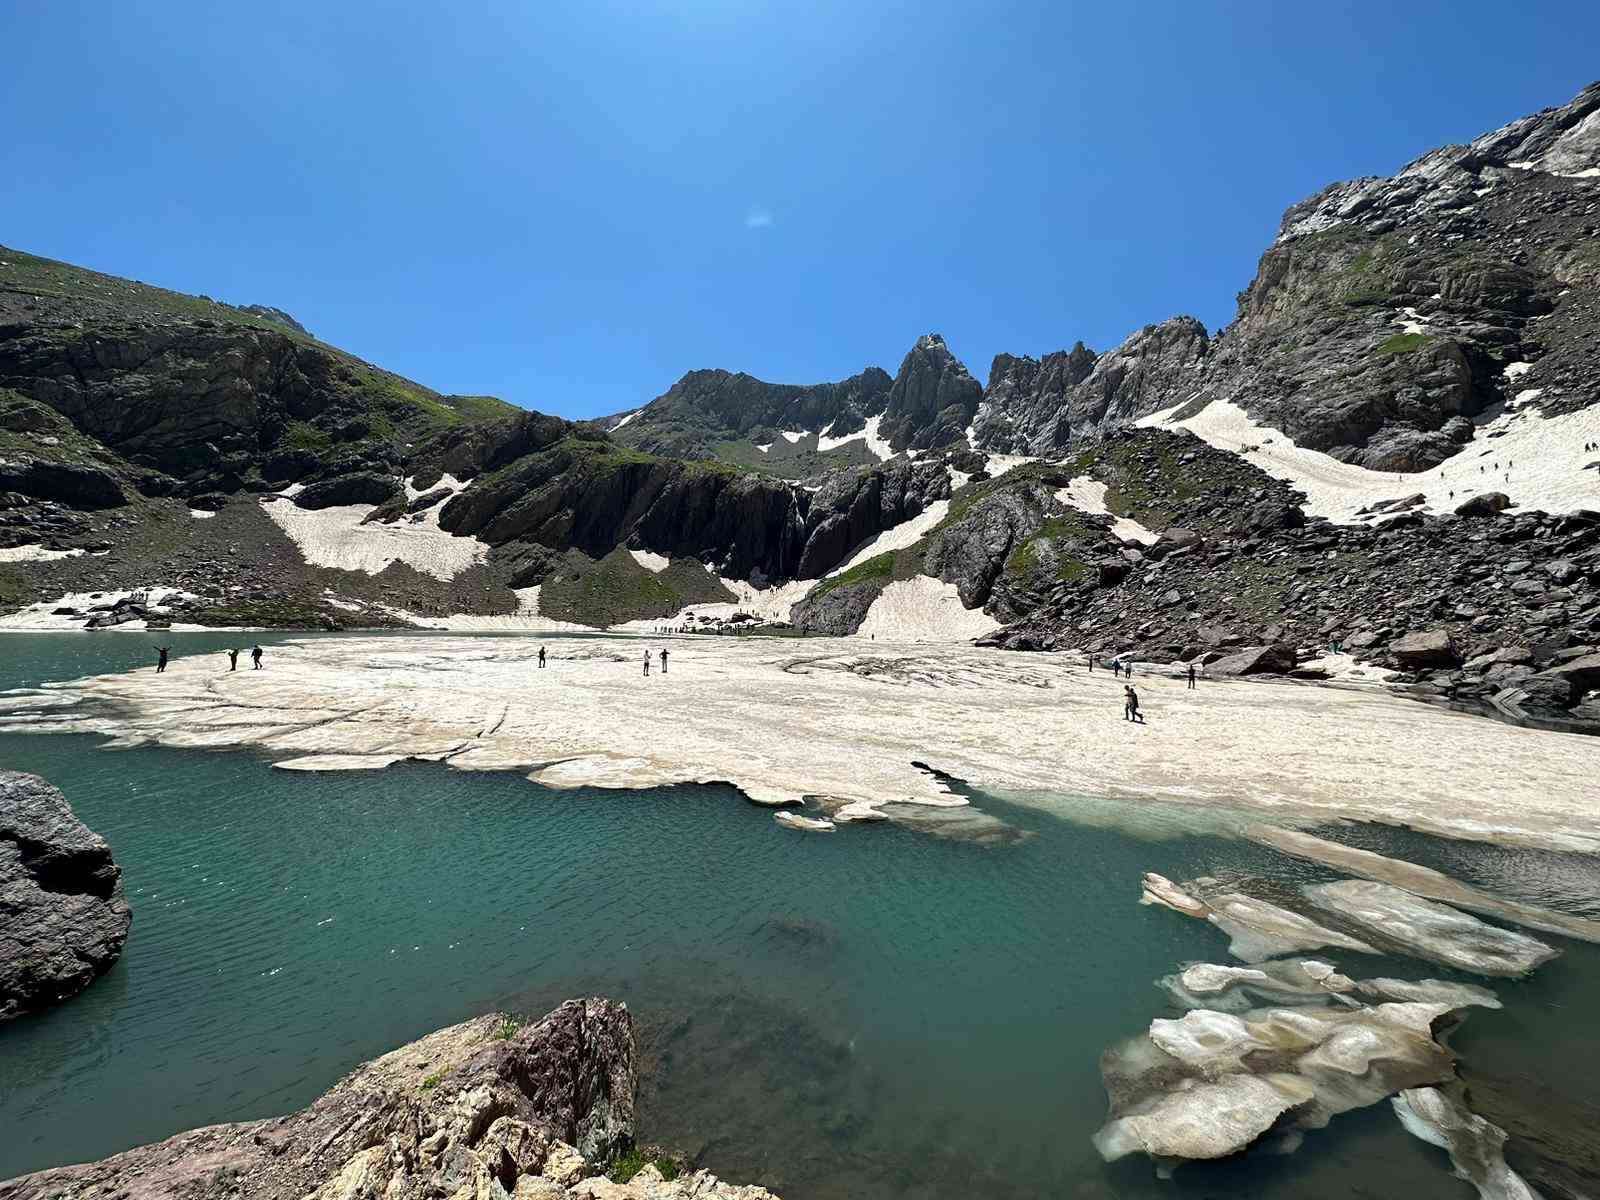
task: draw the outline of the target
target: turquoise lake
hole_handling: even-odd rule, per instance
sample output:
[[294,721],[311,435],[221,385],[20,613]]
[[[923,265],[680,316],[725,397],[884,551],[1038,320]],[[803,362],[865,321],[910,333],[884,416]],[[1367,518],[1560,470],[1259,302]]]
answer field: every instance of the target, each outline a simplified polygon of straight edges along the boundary
[[[1440,1151],[1406,1135],[1386,1103],[1338,1118],[1291,1156],[1185,1166],[1166,1182],[1140,1157],[1104,1165],[1088,1141],[1106,1115],[1097,1059],[1104,1048],[1170,1011],[1153,981],[1190,961],[1227,961],[1223,937],[1207,925],[1137,904],[1140,875],[1254,874],[1292,881],[1331,877],[1244,841],[1205,832],[1180,808],[1085,801],[1069,793],[1023,806],[974,793],[977,806],[1029,834],[1006,844],[979,844],[884,824],[809,836],[784,829],[728,787],[685,787],[647,792],[547,791],[514,774],[484,775],[417,763],[374,773],[288,774],[255,754],[103,749],[91,737],[0,736],[0,766],[36,772],[56,783],[122,864],[135,924],[122,961],[83,995],[50,1012],[0,1026],[0,1177],[103,1155],[197,1125],[279,1114],[307,1104],[357,1063],[446,1024],[497,1008],[537,1014],[569,995],[602,992],[627,1001],[639,1021],[647,1076],[641,1097],[640,1138],[682,1148],[728,1179],[763,1183],[789,1200],[854,1197],[1220,1197],[1473,1196]],[[1591,1035],[1600,947],[1557,941],[1567,953],[1526,982],[1492,981],[1506,1011],[1474,1013],[1450,1040],[1464,1061],[1486,1070],[1529,1075],[1574,1101],[1600,1102],[1600,1042]],[[1501,893],[1597,915],[1600,867],[1591,859],[1429,839],[1400,830],[1342,826],[1322,833],[1435,866]],[[0,689],[150,664],[157,635],[112,633],[0,637]],[[1471,978],[1406,960],[1335,958],[1350,974]],[[218,651],[237,635],[160,634],[180,655]]]

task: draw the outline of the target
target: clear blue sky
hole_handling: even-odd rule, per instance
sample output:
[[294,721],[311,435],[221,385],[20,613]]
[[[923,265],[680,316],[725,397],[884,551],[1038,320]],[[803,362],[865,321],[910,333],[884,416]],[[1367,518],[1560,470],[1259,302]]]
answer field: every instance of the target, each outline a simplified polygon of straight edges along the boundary
[[175,0],[0,0],[0,243],[182,290],[285,307],[322,338],[446,392],[490,392],[526,406],[579,417],[635,406],[693,367],[722,366],[785,382],[833,380],[875,363],[892,371],[917,334],[939,330],[982,380],[996,351],[1041,354],[1080,340],[1106,350],[1140,325],[1184,311],[1223,325],[1286,206],[1338,178],[1391,171],[1419,153],[1568,98],[1600,72],[1600,4],[1409,0],[1405,5],[1175,0],[987,4],[858,0],[758,3],[180,3]]

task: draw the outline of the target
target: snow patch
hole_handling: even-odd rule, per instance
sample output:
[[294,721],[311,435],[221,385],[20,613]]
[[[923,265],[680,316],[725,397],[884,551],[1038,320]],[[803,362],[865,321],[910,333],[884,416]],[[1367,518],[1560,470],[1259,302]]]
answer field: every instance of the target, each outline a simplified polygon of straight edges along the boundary
[[397,560],[441,580],[450,580],[486,558],[490,546],[473,537],[459,537],[443,531],[439,525],[440,504],[420,514],[390,523],[361,524],[376,506],[362,505],[337,506],[316,510],[302,509],[293,504],[269,499],[262,504],[270,518],[292,539],[309,565],[377,574]]
[[191,518],[198,519],[209,519],[215,517],[216,513],[212,511],[203,510],[189,509],[188,514]]
[[83,555],[85,551],[80,548],[61,550],[51,549],[36,543],[14,547],[0,548],[0,563],[55,561],[61,559]]
[[1508,381],[1516,379],[1531,369],[1532,363],[1523,361],[1508,364],[1503,371],[1503,377]]
[[614,433],[630,423],[642,413],[643,409],[639,409],[625,415],[609,428],[608,432]]
[[424,627],[461,632],[592,632],[592,627],[547,617],[541,614],[539,601],[541,585],[512,590],[519,603],[515,613],[500,615],[452,614],[444,617],[425,616],[390,606],[379,606],[392,615]]
[[668,557],[653,552],[637,550],[629,550],[629,553],[640,566],[653,573],[659,573],[668,567],[670,561]]
[[[1108,488],[1107,484],[1083,474],[1070,480],[1068,486],[1057,490],[1054,495],[1059,502],[1087,513],[1111,515],[1104,499]],[[1135,540],[1147,545],[1159,540],[1159,535],[1131,518],[1116,517],[1111,532],[1124,541]]]
[[918,576],[912,579],[890,582],[873,602],[855,637],[903,642],[952,641],[971,640],[985,635],[1000,627],[999,623],[980,609],[967,609],[962,605],[956,585],[940,581],[927,576]]
[[801,430],[795,431],[787,430],[783,430],[779,432],[785,440],[792,444],[799,442],[803,438],[808,436],[808,432]]
[[881,461],[885,461],[893,456],[894,452],[888,443],[877,434],[884,414],[880,413],[867,419],[863,430],[837,438],[830,436],[831,426],[818,435],[818,452],[831,450],[857,440],[864,440],[868,449]]
[[756,449],[764,454],[768,453],[771,450],[773,443],[769,443],[763,444],[756,444]]
[[1581,450],[1584,443],[1600,440],[1600,406],[1548,418],[1523,406],[1539,392],[1529,388],[1501,410],[1486,415],[1470,444],[1446,462],[1425,472],[1393,473],[1372,471],[1299,446],[1280,430],[1255,422],[1232,401],[1216,400],[1188,420],[1172,421],[1180,405],[1138,420],[1138,426],[1188,429],[1213,446],[1236,453],[1274,477],[1287,481],[1307,494],[1307,514],[1347,524],[1361,521],[1356,512],[1376,502],[1413,493],[1425,495],[1423,508],[1445,513],[1475,494],[1493,491],[1505,492],[1516,505],[1557,513],[1600,507],[1600,473],[1583,470],[1594,454]]

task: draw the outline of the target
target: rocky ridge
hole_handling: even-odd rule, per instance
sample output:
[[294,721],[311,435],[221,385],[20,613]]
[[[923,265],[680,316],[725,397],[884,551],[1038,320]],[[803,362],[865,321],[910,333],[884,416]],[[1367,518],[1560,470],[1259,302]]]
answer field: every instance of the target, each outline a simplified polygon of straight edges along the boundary
[[76,818],[62,793],[39,777],[12,771],[0,771],[0,1022],[62,1001],[80,992],[113,965],[121,953],[133,919],[123,890],[122,875],[105,841]]
[[496,1013],[441,1030],[359,1067],[305,1110],[281,1118],[198,1129],[94,1163],[39,1172],[0,1184],[0,1200],[58,1200],[62,1197],[123,1194],[198,1200],[246,1195],[255,1200],[425,1200],[772,1200],[767,1190],[724,1183],[706,1171],[685,1171],[671,1154],[640,1154],[634,1146],[634,1104],[638,1084],[633,1018],[625,1006],[602,998],[569,1001],[532,1025]]

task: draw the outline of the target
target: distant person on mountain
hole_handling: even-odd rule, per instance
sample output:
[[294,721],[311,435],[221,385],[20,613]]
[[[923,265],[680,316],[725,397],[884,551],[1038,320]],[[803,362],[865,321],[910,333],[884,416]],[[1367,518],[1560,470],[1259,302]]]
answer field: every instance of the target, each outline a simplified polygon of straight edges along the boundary
[[668,651],[664,646],[660,651],[660,661],[662,675],[668,672]]
[[157,673],[162,673],[166,670],[171,647],[157,647],[158,660],[158,664],[156,669]]
[[230,664],[229,670],[234,672],[237,668],[237,660],[240,652],[238,648],[231,648],[226,651]]
[[262,669],[262,661],[263,651],[260,645],[258,644],[252,648],[251,655],[254,670]]
[[542,670],[546,664],[546,651],[545,647],[541,646],[538,652],[538,667]]
[[1189,663],[1187,673],[1187,689],[1192,690],[1196,689],[1196,669],[1194,663]]
[[643,675],[647,677],[650,673],[651,655],[648,649],[644,652],[643,659]]
[[1138,696],[1132,685],[1125,685],[1125,720],[1130,720],[1139,723],[1145,723],[1140,709]]

